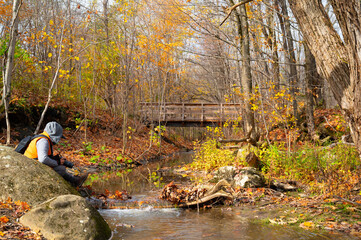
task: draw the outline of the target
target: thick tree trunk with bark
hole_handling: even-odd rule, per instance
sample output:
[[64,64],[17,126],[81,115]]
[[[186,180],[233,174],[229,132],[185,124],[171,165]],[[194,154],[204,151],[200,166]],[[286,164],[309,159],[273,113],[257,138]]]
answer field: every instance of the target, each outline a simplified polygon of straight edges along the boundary
[[343,41],[334,29],[330,20],[325,10],[321,0],[289,0],[290,6],[298,22],[306,42],[316,60],[320,72],[329,83],[335,97],[341,108],[350,128],[353,139],[361,154],[361,76],[361,25],[360,21],[361,17],[361,2],[357,0],[330,0],[343,34]]

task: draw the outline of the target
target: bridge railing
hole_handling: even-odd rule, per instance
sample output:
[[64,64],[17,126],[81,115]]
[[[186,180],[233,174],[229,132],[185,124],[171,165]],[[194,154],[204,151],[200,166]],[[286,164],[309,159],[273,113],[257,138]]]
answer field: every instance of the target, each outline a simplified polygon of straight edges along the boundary
[[170,122],[224,122],[227,120],[236,120],[240,117],[241,105],[240,103],[233,104],[235,103],[214,104],[208,103],[164,103],[164,104],[144,102],[145,103],[141,103],[142,109],[141,111],[143,116],[145,116],[148,121],[157,122],[155,121]]

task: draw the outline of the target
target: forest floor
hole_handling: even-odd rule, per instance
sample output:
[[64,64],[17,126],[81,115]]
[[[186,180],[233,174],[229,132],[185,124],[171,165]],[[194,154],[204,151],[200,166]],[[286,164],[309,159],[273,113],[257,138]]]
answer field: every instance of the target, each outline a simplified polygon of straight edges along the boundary
[[[237,214],[248,215],[256,221],[269,224],[288,225],[296,225],[309,230],[321,229],[336,233],[344,233],[361,238],[361,197],[357,191],[352,198],[345,199],[335,196],[313,195],[303,191],[285,193],[263,188],[257,189],[237,189],[238,199],[233,205]],[[74,162],[75,166],[80,169],[107,167],[125,167],[121,164],[131,164],[146,163],[146,160],[155,159],[160,156],[166,156],[187,149],[193,149],[192,142],[174,134],[161,136],[167,141],[162,141],[160,146],[157,138],[150,134],[150,129],[140,124],[134,124],[135,128],[130,128],[127,132],[127,146],[123,154],[123,140],[121,136],[121,127],[113,122],[107,122],[105,118],[101,122],[88,127],[80,125],[75,128],[64,127],[65,139],[55,147],[55,153],[59,153],[68,160]],[[29,229],[20,225],[18,220],[30,207],[24,202],[13,202],[9,199],[0,203],[0,239],[45,239],[38,233],[34,233]],[[20,127],[12,134],[18,139],[13,141],[15,145],[22,133]],[[0,143],[5,143],[5,134],[1,134]],[[248,214],[252,208],[252,214]]]

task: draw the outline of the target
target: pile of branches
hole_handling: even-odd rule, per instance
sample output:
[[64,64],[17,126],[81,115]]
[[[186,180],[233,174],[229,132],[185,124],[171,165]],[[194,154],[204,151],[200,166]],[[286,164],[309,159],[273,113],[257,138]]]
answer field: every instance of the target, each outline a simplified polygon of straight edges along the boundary
[[207,191],[207,190],[203,188],[203,189],[194,188],[190,189],[180,189],[173,183],[175,182],[171,182],[163,188],[160,198],[161,199],[169,201],[173,204],[178,205],[185,204],[183,203],[196,201],[201,198],[202,198]]
[[226,188],[230,188],[229,182],[223,179],[216,184],[216,185],[209,189],[203,188],[180,189],[172,182],[163,188],[160,198],[171,202],[179,207],[198,207],[202,205],[211,207],[211,205],[218,204],[222,204],[229,203],[233,202],[234,198],[232,195],[231,191]]

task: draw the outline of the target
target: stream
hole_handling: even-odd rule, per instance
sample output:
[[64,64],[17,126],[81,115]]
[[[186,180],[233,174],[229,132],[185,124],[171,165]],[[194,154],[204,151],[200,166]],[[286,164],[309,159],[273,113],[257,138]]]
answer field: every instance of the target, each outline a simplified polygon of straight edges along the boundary
[[267,240],[312,239],[358,239],[348,235],[306,231],[301,228],[293,226],[276,226],[265,224],[258,224],[251,220],[265,213],[251,209],[247,210],[235,208],[223,207],[202,210],[180,209],[174,208],[167,202],[158,199],[162,187],[172,181],[178,184],[189,181],[189,177],[173,173],[173,168],[178,168],[192,160],[192,153],[186,152],[176,154],[170,159],[157,161],[132,169],[124,170],[117,172],[109,171],[90,176],[92,184],[92,188],[96,191],[102,192],[106,189],[112,192],[119,190],[126,190],[132,198],[121,203],[120,209],[104,209],[99,211],[111,228],[113,232],[112,240],[125,239],[135,240],[140,239],[208,239],[212,240],[225,239],[263,239]]

